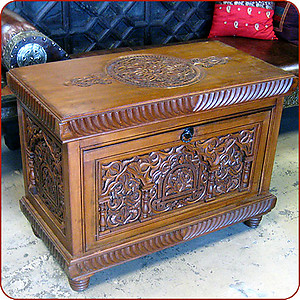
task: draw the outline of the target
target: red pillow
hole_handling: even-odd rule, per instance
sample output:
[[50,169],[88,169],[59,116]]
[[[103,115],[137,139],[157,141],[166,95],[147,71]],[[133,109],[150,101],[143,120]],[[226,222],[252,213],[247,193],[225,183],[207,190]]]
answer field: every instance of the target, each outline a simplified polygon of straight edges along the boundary
[[[214,10],[213,21],[210,33],[208,38],[219,36],[237,36],[260,39],[273,40],[277,39],[273,29],[273,18],[274,10],[267,6],[267,8],[263,7],[257,7],[258,4],[254,5],[255,6],[227,4],[216,2]],[[240,1],[243,3],[250,3],[245,1]]]

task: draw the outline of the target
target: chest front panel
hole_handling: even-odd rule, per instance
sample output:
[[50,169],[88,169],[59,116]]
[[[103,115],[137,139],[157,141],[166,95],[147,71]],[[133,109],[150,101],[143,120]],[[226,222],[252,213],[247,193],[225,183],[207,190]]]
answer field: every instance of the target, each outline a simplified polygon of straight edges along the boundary
[[269,112],[263,112],[230,120],[226,120],[212,124],[188,126],[192,128],[193,134],[190,141],[185,139],[185,128],[122,143],[83,150],[83,169],[85,209],[87,248],[94,246],[103,239],[114,239],[123,233],[128,227],[132,227],[143,232],[160,221],[168,222],[169,217],[177,214],[181,214],[200,206],[204,207],[212,203],[226,203],[229,197],[257,192],[259,187],[259,176],[262,166],[262,154],[266,143],[260,136],[266,136],[268,128]]

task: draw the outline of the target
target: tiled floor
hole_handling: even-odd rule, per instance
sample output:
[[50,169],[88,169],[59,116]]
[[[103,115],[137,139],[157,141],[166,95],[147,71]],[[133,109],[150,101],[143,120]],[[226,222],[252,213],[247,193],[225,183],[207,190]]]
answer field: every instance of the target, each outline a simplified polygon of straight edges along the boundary
[[298,175],[298,118],[297,109],[293,108],[284,110],[283,126],[279,138],[271,186],[271,191],[279,198],[276,208],[266,215],[257,229],[250,229],[241,223],[186,243],[101,272],[93,276],[89,287],[86,291],[78,293],[71,290],[66,277],[60,267],[49,253],[43,242],[33,235],[30,225],[19,210],[18,201],[24,193],[23,184],[20,151],[10,151],[2,144],[2,286],[7,295],[16,298],[210,298],[287,298],[295,292],[298,285]]

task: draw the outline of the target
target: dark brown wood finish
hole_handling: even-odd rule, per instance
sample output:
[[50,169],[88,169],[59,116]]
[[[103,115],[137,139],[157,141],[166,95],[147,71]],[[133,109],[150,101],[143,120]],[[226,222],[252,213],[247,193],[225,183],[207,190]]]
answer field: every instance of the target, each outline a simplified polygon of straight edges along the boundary
[[35,234],[41,237],[67,273],[71,287],[78,291],[87,288],[90,278],[95,272],[180,243],[239,222],[244,222],[251,227],[257,227],[262,216],[273,208],[277,198],[269,193],[269,188],[282,108],[283,97],[294,89],[297,83],[296,77],[224,44],[217,42],[203,42],[105,55],[21,68],[8,72],[8,84],[18,97],[25,186],[25,196],[20,200],[21,209],[31,223]]

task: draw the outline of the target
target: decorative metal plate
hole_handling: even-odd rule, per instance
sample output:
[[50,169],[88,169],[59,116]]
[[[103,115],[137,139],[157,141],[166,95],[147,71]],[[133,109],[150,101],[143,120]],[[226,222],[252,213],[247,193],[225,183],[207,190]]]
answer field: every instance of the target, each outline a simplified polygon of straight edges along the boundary
[[47,63],[47,54],[43,47],[40,45],[36,43],[28,43],[21,47],[17,55],[17,63],[19,67],[37,64]]
[[16,34],[10,38],[5,47],[3,51],[2,61],[8,70],[14,68],[39,63],[49,62],[63,60],[69,58],[67,53],[57,44],[51,39],[46,36],[40,32],[36,30],[29,30],[27,31],[22,31]]
[[204,70],[195,66],[191,61],[169,56],[150,54],[142,54],[140,55],[129,55],[117,58],[109,63],[106,67],[106,72],[113,78],[124,83],[144,87],[172,88],[182,86],[191,85],[201,80],[205,74]]

